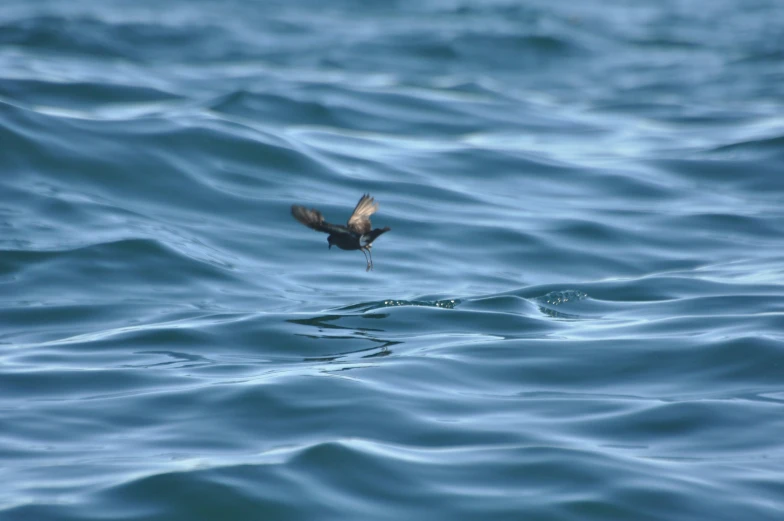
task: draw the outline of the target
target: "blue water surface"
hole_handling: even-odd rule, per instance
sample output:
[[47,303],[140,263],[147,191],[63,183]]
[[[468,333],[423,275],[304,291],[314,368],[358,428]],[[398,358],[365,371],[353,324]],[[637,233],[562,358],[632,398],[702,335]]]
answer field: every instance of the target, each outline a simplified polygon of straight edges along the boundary
[[[544,1],[475,0],[195,1],[5,0],[0,7],[0,483],[0,520],[667,520],[781,520],[784,516],[784,7],[778,0]],[[319,209],[330,222],[344,223],[362,193],[373,194],[380,206],[372,222],[392,229],[373,244],[375,270],[366,272],[362,253],[329,249],[326,238],[291,219],[292,203]]]

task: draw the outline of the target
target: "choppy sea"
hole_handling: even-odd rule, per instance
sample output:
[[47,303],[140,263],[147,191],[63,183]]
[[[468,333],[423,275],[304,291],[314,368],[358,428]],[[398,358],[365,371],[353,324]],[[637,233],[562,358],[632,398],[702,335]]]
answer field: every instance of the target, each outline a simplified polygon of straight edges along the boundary
[[[777,0],[591,0],[196,1],[4,0],[0,13],[0,520],[564,520],[780,520],[784,518],[784,4]],[[372,223],[392,229],[373,244],[374,271],[366,271],[362,252],[328,249],[327,237],[291,219],[291,204],[319,209],[329,222],[344,223],[363,192],[380,203]]]

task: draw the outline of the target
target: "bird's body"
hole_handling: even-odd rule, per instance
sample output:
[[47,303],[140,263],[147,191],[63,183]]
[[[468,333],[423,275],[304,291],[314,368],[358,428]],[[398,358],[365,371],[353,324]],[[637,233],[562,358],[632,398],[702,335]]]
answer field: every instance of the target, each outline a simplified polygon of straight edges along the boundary
[[366,193],[358,202],[348,221],[346,226],[332,224],[325,222],[322,214],[317,210],[313,209],[309,210],[301,206],[293,205],[291,211],[294,218],[309,228],[329,234],[328,239],[329,247],[334,246],[344,250],[361,250],[366,257],[368,270],[373,268],[372,256],[370,256],[370,249],[374,240],[391,229],[388,227],[372,229],[370,216],[378,210],[378,204]]

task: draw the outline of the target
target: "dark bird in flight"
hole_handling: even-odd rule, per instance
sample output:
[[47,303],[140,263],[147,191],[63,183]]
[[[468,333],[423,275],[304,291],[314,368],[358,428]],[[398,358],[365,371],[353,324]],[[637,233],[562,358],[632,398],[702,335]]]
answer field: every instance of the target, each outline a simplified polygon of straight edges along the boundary
[[367,263],[366,272],[374,268],[370,249],[374,240],[391,229],[388,227],[372,229],[370,216],[378,210],[378,205],[370,195],[366,194],[361,197],[348,221],[346,226],[326,223],[322,214],[318,210],[305,208],[297,205],[291,206],[291,212],[294,218],[309,228],[329,234],[328,239],[330,249],[333,245],[345,250],[361,250],[365,256]]

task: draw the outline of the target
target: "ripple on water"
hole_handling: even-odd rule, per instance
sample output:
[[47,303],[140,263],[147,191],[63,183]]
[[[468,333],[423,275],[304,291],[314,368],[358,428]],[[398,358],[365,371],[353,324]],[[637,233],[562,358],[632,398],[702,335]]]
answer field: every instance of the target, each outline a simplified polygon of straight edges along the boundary
[[[61,4],[7,0],[0,15],[0,478],[0,519],[433,519],[570,519],[778,520],[784,507],[781,473],[782,331],[782,68],[775,29],[784,25],[777,2],[719,3],[697,13],[683,2],[522,5],[505,2],[333,3],[315,11],[309,2],[285,2],[268,11],[252,5],[167,2],[165,17],[144,2],[122,6],[87,0]],[[375,270],[367,273],[361,253],[328,250],[325,236],[299,225],[289,214],[292,203],[320,209],[329,222],[344,222],[360,195],[369,191],[381,203],[373,224],[393,229],[374,245]]]

